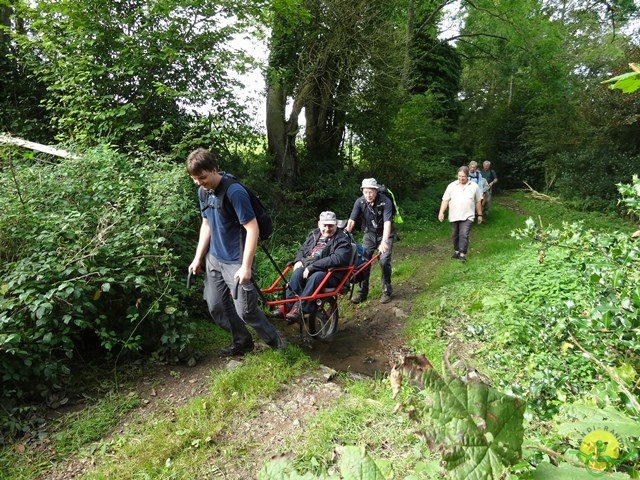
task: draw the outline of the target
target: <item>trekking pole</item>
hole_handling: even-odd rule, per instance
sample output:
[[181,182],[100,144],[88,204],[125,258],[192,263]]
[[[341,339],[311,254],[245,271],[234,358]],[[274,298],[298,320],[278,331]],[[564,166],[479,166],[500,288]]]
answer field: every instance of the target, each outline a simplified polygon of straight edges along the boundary
[[262,291],[260,287],[256,281],[252,276],[251,278],[251,282],[254,286],[258,293],[263,303],[263,305],[267,305],[267,300]]
[[262,242],[258,242],[263,251],[270,261],[274,267],[276,271],[284,281],[284,275],[282,271],[279,267]]

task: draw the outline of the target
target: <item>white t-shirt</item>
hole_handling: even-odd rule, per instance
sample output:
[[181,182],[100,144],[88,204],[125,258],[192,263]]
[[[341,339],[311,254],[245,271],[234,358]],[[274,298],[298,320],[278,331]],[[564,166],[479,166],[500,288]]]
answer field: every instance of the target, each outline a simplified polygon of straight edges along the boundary
[[473,220],[475,216],[475,204],[481,201],[482,197],[482,192],[476,183],[469,181],[463,185],[457,180],[448,185],[443,195],[442,200],[448,201],[448,218],[449,222]]

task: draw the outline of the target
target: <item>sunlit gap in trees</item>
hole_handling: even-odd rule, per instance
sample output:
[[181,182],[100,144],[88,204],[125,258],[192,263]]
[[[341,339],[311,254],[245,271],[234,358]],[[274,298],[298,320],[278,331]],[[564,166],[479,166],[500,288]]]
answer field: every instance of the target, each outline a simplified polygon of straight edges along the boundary
[[460,0],[455,0],[451,1],[446,1],[442,9],[443,15],[438,26],[439,33],[438,35],[438,39],[444,42],[450,41],[454,45],[456,41],[456,38],[459,34],[464,21],[464,12],[462,8]]
[[[269,35],[261,35],[252,28],[232,35],[232,39],[227,46],[238,54],[251,59],[253,65],[246,63],[240,68],[232,65],[228,65],[227,74],[234,84],[233,91],[240,104],[246,106],[248,114],[252,120],[252,127],[257,131],[266,132],[266,89],[263,72],[267,69],[268,52],[266,39]],[[202,106],[181,105],[186,108],[190,108],[198,114],[205,115],[215,110],[212,101],[206,101]],[[222,23],[233,23],[237,20],[232,17],[221,19]]]

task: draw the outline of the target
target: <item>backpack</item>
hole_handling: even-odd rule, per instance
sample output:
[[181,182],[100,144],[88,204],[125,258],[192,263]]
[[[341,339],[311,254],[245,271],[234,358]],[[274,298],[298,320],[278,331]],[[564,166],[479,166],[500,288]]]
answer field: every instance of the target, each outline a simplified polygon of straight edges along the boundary
[[476,170],[472,175],[471,171],[468,176],[469,180],[474,182],[475,183],[479,186],[481,186],[481,178],[485,178],[480,174],[480,172]]
[[386,195],[390,199],[392,203],[393,221],[394,223],[399,224],[403,223],[403,220],[401,216],[399,207],[398,206],[394,195],[392,191],[388,187],[384,185],[380,185],[377,191]]
[[485,170],[481,170],[480,173],[487,182],[490,182],[496,179],[497,179],[497,175],[495,171],[496,170],[491,169],[489,171],[488,169],[488,174],[486,177],[484,174]]
[[352,233],[344,231],[348,237],[351,243],[353,254],[352,260],[352,264],[354,268],[350,281],[354,283],[358,283],[365,279],[368,275],[369,267],[356,275],[356,274],[363,266],[368,260],[364,255],[365,253],[363,245],[357,242],[354,237]]
[[[249,196],[252,208],[255,214],[259,229],[259,240],[267,240],[273,232],[273,223],[269,214],[257,195],[250,189],[240,182],[232,175],[227,173],[223,180],[218,187],[215,193],[219,200],[220,208],[221,213],[228,218],[233,218],[238,223],[237,216],[230,202],[225,202],[227,189],[234,183],[239,183],[247,192]],[[205,205],[203,211],[210,207],[207,202],[209,193],[203,188],[199,186],[198,193],[199,200]]]

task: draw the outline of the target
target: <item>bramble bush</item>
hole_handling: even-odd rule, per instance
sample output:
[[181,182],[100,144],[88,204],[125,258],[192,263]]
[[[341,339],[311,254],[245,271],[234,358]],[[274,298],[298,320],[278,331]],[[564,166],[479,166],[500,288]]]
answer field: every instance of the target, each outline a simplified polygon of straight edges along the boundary
[[[637,378],[640,371],[640,346],[637,342],[637,335],[640,328],[640,243],[628,232],[597,232],[585,229],[581,223],[565,224],[560,229],[542,225],[529,218],[525,228],[513,233],[519,238],[530,238],[539,246],[538,258],[541,263],[546,264],[549,249],[553,248],[560,252],[567,270],[563,276],[566,291],[564,300],[556,296],[550,298],[563,301],[552,306],[537,305],[536,314],[545,321],[541,323],[535,322],[536,328],[544,327],[547,332],[537,332],[538,337],[544,333],[556,340],[551,344],[549,338],[542,340],[549,346],[555,344],[567,354],[567,361],[573,357],[579,363],[578,358],[584,358],[580,346],[611,367],[630,372],[630,382]],[[635,175],[632,186],[622,185],[618,186],[624,204],[636,215],[640,212],[637,207],[640,196],[640,183]],[[571,378],[581,371],[574,365],[568,372],[561,372],[556,380],[565,379],[555,385],[583,384],[579,378]],[[559,270],[545,267],[545,279],[529,285],[529,292],[535,292],[543,288],[543,283],[550,284],[548,274]],[[612,397],[611,402],[624,406],[629,401]],[[592,379],[601,387],[603,382]],[[571,284],[567,279],[573,279]]]
[[[500,372],[496,376],[501,387],[512,393],[525,396],[531,409],[542,419],[551,419],[559,412],[561,405],[584,397],[597,398],[622,408],[629,404],[626,393],[620,391],[615,380],[608,378],[594,358],[618,372],[631,385],[639,378],[640,362],[637,334],[640,329],[640,246],[630,232],[609,232],[587,229],[582,222],[565,223],[559,229],[530,218],[525,227],[512,233],[517,239],[531,240],[532,255],[521,257],[502,273],[501,283],[508,286],[504,291],[497,291],[483,298],[483,318],[469,327],[469,334],[482,341],[487,371]],[[638,179],[634,176],[634,185],[618,185],[622,203],[633,209],[640,197]]]
[[133,158],[115,153],[107,148],[98,148],[73,159],[46,160],[29,153],[21,157],[6,154],[0,168],[0,199],[4,209],[0,215],[0,371],[2,376],[0,424],[14,431],[21,427],[8,421],[14,409],[26,405],[28,401],[46,399],[65,387],[75,358],[116,358],[129,352],[146,351],[164,358],[177,356],[187,345],[190,337],[190,324],[186,308],[184,278],[182,274],[192,256],[197,232],[197,210],[193,188],[183,167],[158,158]]
[[[586,229],[583,223],[565,223],[559,229],[529,218],[525,228],[513,232],[517,238],[532,240],[540,268],[519,269],[519,281],[510,282],[510,291],[519,302],[502,302],[498,299],[490,300],[490,308],[497,317],[512,319],[496,341],[507,340],[514,332],[522,337],[512,346],[505,362],[497,358],[492,366],[500,370],[516,372],[501,379],[503,387],[510,383],[510,390],[525,396],[539,417],[553,420],[558,432],[548,432],[539,442],[558,452],[558,456],[575,460],[572,456],[584,436],[586,426],[603,425],[614,430],[624,438],[626,444],[620,448],[632,453],[640,447],[640,405],[638,391],[640,384],[640,347],[636,339],[640,328],[640,246],[637,232],[605,232]],[[621,200],[631,217],[640,218],[640,182],[635,175],[631,185],[617,185]],[[543,460],[544,455],[538,452],[530,455],[528,461],[556,478],[576,478],[575,467],[566,464],[556,470]],[[632,456],[617,468],[637,479],[640,464],[636,456]],[[523,372],[517,368],[523,365],[531,367]]]

